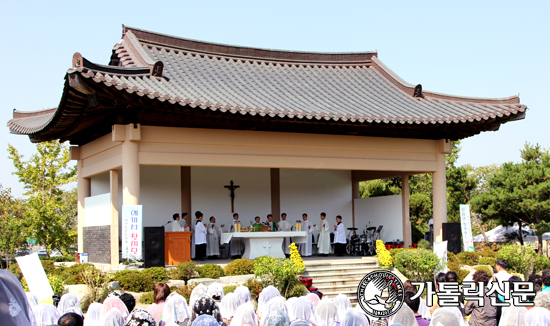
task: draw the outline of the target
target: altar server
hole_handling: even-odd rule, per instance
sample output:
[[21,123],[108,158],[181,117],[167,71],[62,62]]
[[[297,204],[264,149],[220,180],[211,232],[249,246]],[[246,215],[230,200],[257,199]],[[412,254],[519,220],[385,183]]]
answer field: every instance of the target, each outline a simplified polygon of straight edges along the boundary
[[[242,238],[238,238],[232,237],[230,241],[230,256],[233,258],[240,258],[244,246],[242,240]],[[234,213],[233,215],[234,221],[232,222],[238,221],[239,217],[238,213]],[[231,225],[231,231],[235,232],[233,224]]]
[[320,214],[321,222],[319,226],[315,225],[314,226],[319,233],[318,244],[319,256],[327,256],[330,252],[331,248],[330,237],[331,230],[328,221],[326,221],[326,214],[327,213],[323,212]]
[[308,220],[308,216],[305,212],[302,216],[303,222],[301,223],[302,225],[302,231],[305,231],[307,240],[306,243],[304,243],[300,244],[300,252],[301,256],[311,256],[312,254],[312,237],[311,235],[314,229],[311,224]]
[[190,230],[192,232],[191,239],[191,258],[194,259],[196,258],[195,245],[195,230],[197,218],[197,214],[199,213],[203,214],[199,211],[198,211],[196,212],[195,213],[195,220],[191,223]]
[[178,213],[174,213],[176,214],[173,214],[173,222],[172,220],[170,231],[172,232],[176,232],[183,231],[183,228],[181,227],[180,220],[180,216]]
[[344,255],[346,251],[346,244],[345,227],[343,223],[342,222],[342,218],[339,214],[336,218],[337,225],[334,226],[335,230],[334,232],[335,236],[334,235],[335,251],[336,255],[340,256],[344,256]]
[[195,225],[195,233],[194,231],[195,237],[195,258],[200,261],[204,261],[206,254],[207,241],[206,237],[207,233],[207,228],[202,222],[203,218],[203,214],[198,210],[195,215],[197,218]]
[[216,224],[216,220],[214,216],[212,216],[208,225],[207,232],[208,233],[207,240],[207,256],[219,256],[220,254],[219,250],[220,244],[220,240],[222,232],[222,229],[225,225],[222,224],[221,226]]
[[[188,214],[184,212],[182,212],[181,216],[180,225],[182,225],[182,230],[185,231],[191,231],[191,221],[189,216],[186,220],[186,217]],[[188,220],[189,218],[189,222]]]
[[[281,222],[280,220],[277,226],[279,231],[291,231],[292,225],[288,222],[286,221],[287,215],[286,213],[282,213],[281,216]],[[291,240],[290,237],[285,237],[283,243],[283,251],[288,258],[290,254],[290,250],[289,245],[291,244]]]
[[267,217],[267,221],[265,223],[266,226],[270,226],[271,230],[269,231],[277,231],[277,226],[275,222],[273,220],[273,216],[272,214],[268,214]]

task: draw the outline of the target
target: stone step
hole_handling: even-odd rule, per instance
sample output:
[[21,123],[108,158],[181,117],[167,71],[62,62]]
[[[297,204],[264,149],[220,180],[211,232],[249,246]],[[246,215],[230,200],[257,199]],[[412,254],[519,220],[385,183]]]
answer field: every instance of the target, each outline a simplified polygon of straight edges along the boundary
[[372,271],[377,270],[377,267],[365,267],[353,267],[338,269],[331,269],[327,268],[327,269],[312,270],[306,269],[303,275],[308,277],[321,276],[329,274],[330,275],[348,274],[350,273],[361,274],[365,275]]
[[338,280],[350,278],[355,278],[364,277],[367,273],[369,273],[364,270],[363,270],[358,271],[346,272],[332,273],[318,272],[319,273],[312,272],[314,273],[304,273],[303,276],[305,278],[312,278],[314,283],[315,281],[330,280]]
[[355,277],[357,278],[341,279],[317,280],[319,279],[313,281],[315,282],[313,283],[315,287],[320,287],[329,288],[333,286],[336,286],[348,284],[354,284],[358,285],[362,278],[363,277]]
[[368,270],[374,270],[379,268],[376,264],[343,264],[345,265],[328,266],[324,266],[306,267],[305,271],[310,272],[317,272],[334,271],[357,270],[363,269]]

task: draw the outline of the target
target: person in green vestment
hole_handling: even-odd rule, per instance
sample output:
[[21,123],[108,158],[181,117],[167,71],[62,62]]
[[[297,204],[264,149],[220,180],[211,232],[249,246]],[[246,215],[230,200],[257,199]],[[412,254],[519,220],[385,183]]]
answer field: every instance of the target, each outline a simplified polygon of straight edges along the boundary
[[271,230],[269,231],[276,231],[278,230],[277,225],[273,220],[273,216],[272,214],[268,214],[267,216],[267,220],[265,224],[266,226],[270,226]]
[[252,220],[251,223],[254,232],[258,232],[261,231],[261,230],[264,225],[264,224],[260,222],[260,218],[261,217],[257,216],[255,218],[255,223],[252,223]]

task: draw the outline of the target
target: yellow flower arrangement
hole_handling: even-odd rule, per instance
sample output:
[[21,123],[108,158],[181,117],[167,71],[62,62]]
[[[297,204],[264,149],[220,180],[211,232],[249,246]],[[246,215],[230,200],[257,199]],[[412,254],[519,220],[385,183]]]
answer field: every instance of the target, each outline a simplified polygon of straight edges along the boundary
[[378,239],[377,241],[376,239],[376,251],[378,258],[378,262],[380,266],[393,266],[391,254],[390,253],[386,248],[382,240]]
[[290,251],[290,258],[291,260],[294,264],[300,271],[304,271],[305,270],[305,266],[302,258],[295,243],[294,242],[289,245]]

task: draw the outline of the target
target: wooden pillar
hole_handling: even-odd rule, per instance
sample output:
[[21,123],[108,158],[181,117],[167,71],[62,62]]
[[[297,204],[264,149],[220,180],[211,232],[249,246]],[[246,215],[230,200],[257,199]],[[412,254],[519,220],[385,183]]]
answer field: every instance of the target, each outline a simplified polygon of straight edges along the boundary
[[119,201],[118,194],[119,187],[118,176],[118,170],[110,170],[110,185],[111,207],[111,230],[110,234],[111,238],[111,265],[119,265],[119,218],[118,205]]
[[410,204],[409,197],[410,193],[409,180],[409,174],[402,174],[402,214],[403,234],[404,248],[407,248],[412,245],[412,228],[410,218]]
[[192,209],[191,204],[191,167],[187,166],[181,166],[181,172],[180,170],[181,178],[181,212],[189,214],[185,218],[189,225],[191,225],[193,213],[191,210]]
[[438,149],[436,156],[437,171],[433,173],[433,211],[434,233],[433,238],[435,243],[443,241],[442,224],[447,222],[447,209],[446,180],[446,176],[445,153],[450,153],[451,149],[450,141],[444,140],[438,140]]
[[280,206],[280,169],[276,168],[270,168],[271,180],[271,212],[273,215],[273,220],[277,223],[280,219],[280,213],[281,215]]
[[90,186],[91,183],[89,178],[84,178],[82,168],[83,170],[83,162],[80,158],[77,163],[77,186],[78,206],[77,210],[78,220],[78,252],[81,253],[83,252],[83,229],[85,221],[85,198],[90,196],[91,191]]
[[126,138],[122,144],[122,180],[123,186],[122,201],[123,205],[139,205],[140,201],[140,177],[139,154],[140,126],[139,124],[128,124],[126,127]]

